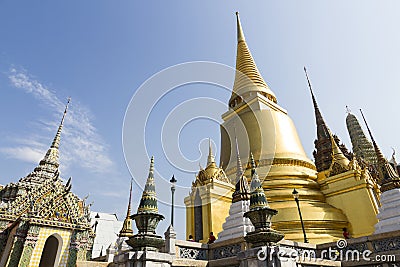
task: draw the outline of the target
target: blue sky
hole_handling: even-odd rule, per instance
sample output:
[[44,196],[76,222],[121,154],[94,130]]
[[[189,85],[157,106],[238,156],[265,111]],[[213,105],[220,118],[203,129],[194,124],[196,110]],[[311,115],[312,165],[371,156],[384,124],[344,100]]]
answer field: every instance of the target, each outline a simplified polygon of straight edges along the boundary
[[[93,210],[116,213],[122,217],[125,212],[131,175],[125,162],[122,144],[123,121],[128,105],[136,90],[154,74],[176,64],[193,61],[211,61],[234,66],[236,50],[236,32],[235,11],[239,11],[247,41],[262,75],[276,95],[280,105],[287,109],[296,126],[306,152],[311,158],[315,134],[314,115],[305,77],[302,68],[307,65],[317,99],[327,124],[350,148],[350,142],[345,125],[345,105],[349,106],[360,119],[358,108],[363,108],[376,139],[386,156],[390,157],[392,147],[400,149],[397,123],[400,80],[400,37],[398,30],[400,22],[398,1],[256,1],[249,2],[229,1],[163,1],[140,3],[136,1],[44,1],[38,2],[0,0],[0,119],[0,183],[5,184],[21,178],[33,169],[51,142],[68,96],[72,98],[61,146],[62,176],[73,178],[73,191],[82,197],[90,193],[89,202],[94,201]],[[230,92],[211,85],[193,84],[181,87],[162,100],[150,115],[151,122],[146,127],[146,146],[149,154],[155,154],[158,175],[166,179],[175,174],[181,187],[177,192],[177,202],[181,205],[194,176],[193,171],[183,172],[168,161],[161,147],[161,125],[170,111],[181,102],[198,97],[208,97],[226,103]],[[206,138],[211,137],[215,148],[219,147],[219,121],[193,120],[182,129],[179,139],[182,155],[191,162],[205,164],[207,143]],[[138,183],[144,183],[148,170],[147,157],[139,153],[133,156],[130,166]],[[181,207],[177,212],[178,237],[184,238],[184,211]],[[140,189],[136,184],[133,199],[135,209],[140,196]],[[160,203],[160,211],[169,219],[169,207]],[[168,196],[169,189],[162,185],[158,189],[160,195]],[[167,222],[163,222],[158,230],[161,234],[167,227]],[[130,140],[130,149],[135,150],[135,140]],[[197,110],[207,110],[207,106],[196,105]],[[130,119],[129,124],[135,125],[135,119]],[[140,106],[134,111],[141,115]],[[166,136],[170,138],[176,140],[177,136]]]

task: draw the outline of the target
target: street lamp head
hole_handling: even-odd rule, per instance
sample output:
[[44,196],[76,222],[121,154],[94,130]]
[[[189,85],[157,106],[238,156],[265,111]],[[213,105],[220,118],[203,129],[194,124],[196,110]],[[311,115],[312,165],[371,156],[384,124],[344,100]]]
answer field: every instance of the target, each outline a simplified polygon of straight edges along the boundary
[[173,175],[170,181],[170,183],[175,184],[177,181],[174,176],[175,175]]
[[299,198],[299,194],[297,190],[295,188],[292,193],[293,196],[295,200]]

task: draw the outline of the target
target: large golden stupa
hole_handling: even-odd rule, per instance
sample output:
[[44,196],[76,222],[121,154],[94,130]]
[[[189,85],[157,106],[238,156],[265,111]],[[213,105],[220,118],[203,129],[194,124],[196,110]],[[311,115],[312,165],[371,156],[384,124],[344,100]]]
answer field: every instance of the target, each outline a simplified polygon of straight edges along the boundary
[[[213,162],[207,165],[206,171],[202,169],[193,184],[191,193],[185,198],[186,212],[187,235],[194,234],[196,240],[205,241],[204,236],[212,231],[219,233],[222,229],[230,208],[234,187],[236,183],[237,164],[235,139],[237,139],[241,162],[244,162],[245,177],[251,177],[250,172],[249,155],[253,153],[259,176],[263,181],[263,187],[271,208],[279,211],[273,219],[272,228],[285,233],[285,240],[304,241],[303,233],[298,210],[292,195],[294,188],[299,192],[300,208],[308,241],[314,243],[321,243],[334,241],[343,237],[343,228],[347,228],[353,237],[358,237],[372,234],[377,220],[376,215],[378,211],[380,190],[377,183],[366,164],[358,163],[362,159],[351,154],[337,136],[333,135],[323,119],[308,79],[315,113],[317,133],[314,155],[315,163],[308,158],[299,139],[296,128],[287,111],[278,104],[277,97],[267,84],[259,72],[245,40],[238,13],[237,14],[237,45],[236,74],[228,111],[222,114],[220,168]],[[202,179],[204,173],[212,171],[223,175],[208,175],[206,179]]]
[[[242,162],[248,162],[249,153],[252,152],[256,160],[260,177],[264,179],[263,186],[271,208],[278,210],[278,215],[274,217],[273,228],[284,233],[286,239],[302,241],[303,237],[297,206],[293,199],[292,192],[294,188],[299,192],[301,209],[309,242],[318,243],[335,240],[342,237],[342,228],[348,227],[348,221],[345,215],[338,209],[326,203],[325,198],[319,187],[316,168],[313,162],[306,156],[295,127],[286,110],[277,104],[277,98],[261,76],[245,40],[238,13],[237,15],[237,31],[238,37],[236,66],[237,72],[234,83],[232,96],[229,102],[229,111],[222,115],[224,122],[221,126],[221,156],[220,161],[229,179],[234,182],[236,170],[236,160],[230,151],[234,151],[234,137],[237,136],[241,152]],[[249,164],[246,171],[250,171]]]

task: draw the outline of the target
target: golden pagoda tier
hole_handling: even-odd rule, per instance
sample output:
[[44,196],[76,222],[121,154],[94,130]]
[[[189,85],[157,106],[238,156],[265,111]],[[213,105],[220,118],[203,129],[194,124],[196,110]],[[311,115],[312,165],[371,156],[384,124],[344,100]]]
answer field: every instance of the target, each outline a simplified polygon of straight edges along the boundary
[[300,195],[300,205],[308,240],[313,243],[328,242],[342,238],[342,228],[349,226],[345,215],[338,209],[326,203],[325,196],[320,190],[317,180],[317,173],[315,165],[306,155],[297,133],[296,127],[285,109],[278,105],[276,96],[268,86],[258,70],[245,40],[239,18],[237,13],[237,21],[238,39],[236,67],[237,71],[232,96],[229,101],[229,110],[221,116],[224,121],[221,125],[221,155],[220,162],[232,184],[236,184],[236,156],[230,151],[235,151],[234,139],[237,137],[242,156],[241,160],[245,163],[246,177],[251,177],[250,172],[251,167],[248,162],[250,151],[254,154],[255,161],[258,166],[257,170],[271,208],[279,211],[273,220],[273,228],[284,233],[287,240],[303,241],[303,235],[297,207],[291,192],[296,188]]

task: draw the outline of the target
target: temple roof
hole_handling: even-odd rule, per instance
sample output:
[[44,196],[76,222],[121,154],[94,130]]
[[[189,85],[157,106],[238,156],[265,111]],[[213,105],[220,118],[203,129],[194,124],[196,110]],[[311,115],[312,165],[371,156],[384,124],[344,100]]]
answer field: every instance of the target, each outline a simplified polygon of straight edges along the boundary
[[21,217],[28,217],[40,224],[53,225],[77,228],[77,227],[88,228],[90,222],[89,213],[90,205],[86,205],[84,201],[71,192],[71,178],[64,184],[60,177],[59,168],[59,148],[62,129],[70,100],[68,100],[61,122],[51,145],[44,157],[33,171],[25,177],[21,179],[16,183],[10,183],[0,190],[0,196],[1,200],[0,209],[0,219],[11,220]]
[[277,103],[276,97],[275,95],[264,80],[259,71],[257,67],[250,51],[247,45],[243,32],[238,12],[236,12],[237,20],[237,42],[236,73],[233,89],[232,95],[229,102],[231,107],[238,96],[241,97],[247,93],[252,92],[259,92],[273,102]]

